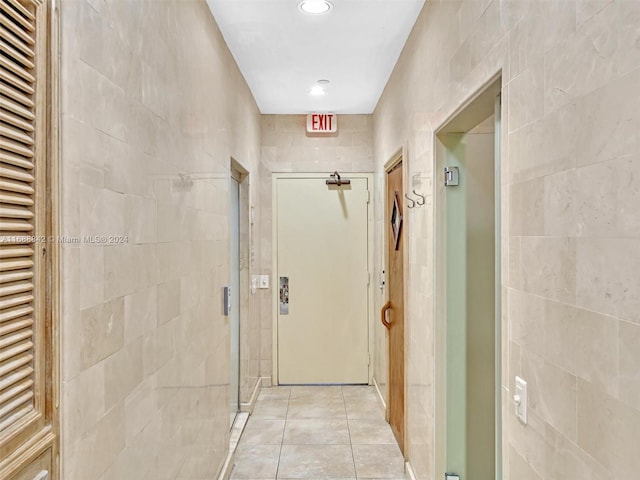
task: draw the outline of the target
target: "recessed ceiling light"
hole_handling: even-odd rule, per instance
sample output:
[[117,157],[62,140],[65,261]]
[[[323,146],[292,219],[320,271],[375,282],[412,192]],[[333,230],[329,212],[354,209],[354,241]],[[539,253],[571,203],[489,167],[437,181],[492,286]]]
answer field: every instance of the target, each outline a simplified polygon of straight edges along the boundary
[[319,15],[328,13],[333,7],[332,3],[327,0],[303,0],[298,6],[301,12],[312,15]]
[[309,90],[308,94],[312,96],[322,96],[327,94],[327,91],[320,85],[315,85]]

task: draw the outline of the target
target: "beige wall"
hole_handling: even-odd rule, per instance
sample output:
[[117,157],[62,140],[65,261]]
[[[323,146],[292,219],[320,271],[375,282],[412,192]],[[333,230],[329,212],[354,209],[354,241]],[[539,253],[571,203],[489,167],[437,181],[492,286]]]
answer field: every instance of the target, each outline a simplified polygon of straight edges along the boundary
[[[631,0],[575,1],[472,0],[468,1],[427,1],[373,117],[377,179],[382,182],[382,166],[403,144],[408,146],[409,173],[417,177],[422,190],[433,192],[432,181],[440,181],[440,172],[433,172],[433,131],[500,70],[503,83],[502,232],[504,399],[509,400],[515,374],[529,381],[530,402],[529,425],[523,426],[514,419],[512,403],[503,405],[504,439],[504,477],[512,480],[567,479],[620,479],[634,477],[640,469],[640,386],[638,342],[640,338],[640,212],[640,195],[636,181],[640,172],[640,95],[639,2]],[[433,202],[430,197],[425,208],[410,212],[408,328],[408,455],[419,479],[441,478],[442,472],[434,472],[433,442],[434,434]],[[384,350],[377,349],[376,373],[383,379],[387,368]],[[383,343],[384,329],[377,327],[377,344]]]
[[[260,169],[261,180],[260,205],[259,215],[262,223],[261,244],[261,272],[270,275],[272,287],[276,284],[273,274],[272,231],[272,173],[309,173],[324,172],[328,175],[334,171],[345,172],[369,173],[374,171],[373,154],[372,115],[338,115],[338,132],[330,136],[318,135],[314,136],[306,134],[306,115],[263,115],[261,119],[262,161]],[[260,290],[262,315],[261,362],[261,372],[264,377],[272,377],[273,353],[272,344],[273,304],[273,290]]]
[[[61,3],[62,57],[62,232],[66,235],[109,235],[129,237],[124,244],[64,244],[62,251],[62,478],[69,480],[213,479],[227,453],[229,421],[229,328],[221,309],[221,287],[229,282],[229,166],[231,155],[249,171],[253,199],[258,191],[257,176],[260,153],[260,122],[258,109],[224,42],[204,1],[180,0],[145,1],[68,0]],[[254,299],[249,300],[255,339],[245,341],[254,350],[252,362],[243,357],[243,375],[257,377],[259,344],[258,309]]]

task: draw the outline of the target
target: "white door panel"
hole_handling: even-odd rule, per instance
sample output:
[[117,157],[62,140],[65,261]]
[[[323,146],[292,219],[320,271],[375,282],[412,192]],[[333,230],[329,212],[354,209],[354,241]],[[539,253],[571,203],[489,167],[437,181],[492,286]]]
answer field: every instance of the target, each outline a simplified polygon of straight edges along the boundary
[[288,314],[278,313],[278,372],[280,384],[368,384],[368,309],[369,301],[368,268],[368,178],[351,178],[351,186],[329,187],[322,178],[279,178],[277,186],[277,270],[273,288],[280,288],[280,277],[287,277],[289,282]]

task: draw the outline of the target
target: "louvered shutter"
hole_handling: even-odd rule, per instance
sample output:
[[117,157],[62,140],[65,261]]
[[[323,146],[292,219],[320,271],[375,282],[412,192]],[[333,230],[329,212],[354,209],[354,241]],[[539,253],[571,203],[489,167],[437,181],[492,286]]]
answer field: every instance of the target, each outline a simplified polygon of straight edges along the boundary
[[38,156],[40,115],[36,108],[39,99],[36,63],[36,3],[28,1],[0,0],[0,440],[7,441],[33,425],[41,414],[41,403],[38,398],[42,364],[37,335],[42,329],[38,323],[43,321],[42,306],[44,300],[43,263],[36,258],[44,245],[39,245],[44,224],[39,217],[41,197],[39,190],[42,175],[37,172],[46,159]]

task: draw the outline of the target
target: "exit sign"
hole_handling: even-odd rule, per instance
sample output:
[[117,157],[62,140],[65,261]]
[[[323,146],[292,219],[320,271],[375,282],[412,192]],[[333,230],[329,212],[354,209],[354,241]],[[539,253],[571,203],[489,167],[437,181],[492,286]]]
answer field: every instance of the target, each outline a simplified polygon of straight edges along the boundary
[[333,114],[321,114],[317,113],[307,115],[307,132],[312,133],[333,133],[337,132],[337,115]]

